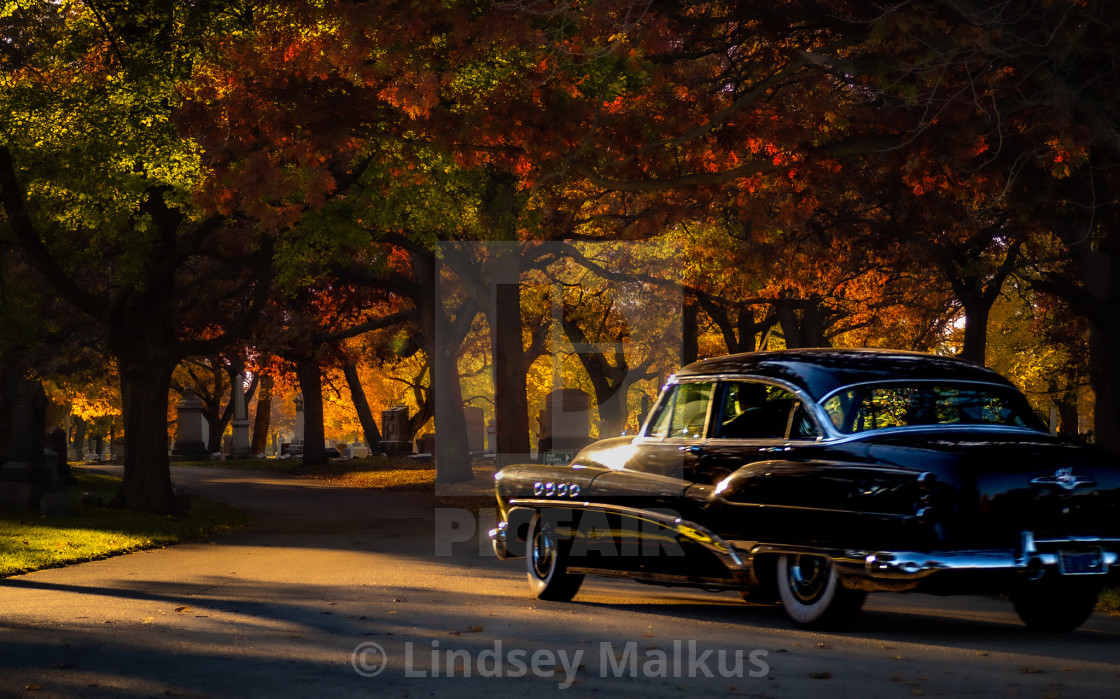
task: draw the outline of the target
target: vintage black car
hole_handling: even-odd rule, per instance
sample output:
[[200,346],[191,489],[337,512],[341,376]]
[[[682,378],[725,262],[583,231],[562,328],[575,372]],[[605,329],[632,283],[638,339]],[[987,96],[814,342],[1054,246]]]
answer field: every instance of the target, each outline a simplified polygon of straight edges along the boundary
[[1102,586],[1120,584],[1120,459],[1108,452],[1050,435],[1021,393],[997,373],[960,360],[916,353],[826,349],[752,353],[713,358],[688,365],[670,379],[637,436],[601,440],[580,451],[568,465],[512,465],[495,474],[500,523],[490,534],[499,558],[525,556],[532,594],[545,600],[571,600],[588,574],[629,578],[649,583],[738,591],[748,600],[779,601],[792,621],[805,626],[836,625],[852,620],[870,591],[1007,594],[1028,628],[1069,632],[1087,619]]

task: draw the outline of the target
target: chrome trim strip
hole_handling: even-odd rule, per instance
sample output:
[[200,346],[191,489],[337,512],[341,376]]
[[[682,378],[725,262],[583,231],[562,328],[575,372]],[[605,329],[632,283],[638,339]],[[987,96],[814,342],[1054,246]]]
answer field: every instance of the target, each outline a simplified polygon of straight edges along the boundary
[[[827,557],[835,564],[841,575],[857,578],[916,581],[940,572],[1010,572],[1030,574],[1039,570],[1058,570],[1060,547],[1067,545],[1082,547],[1088,544],[1116,544],[1118,550],[1101,550],[1105,574],[1120,566],[1120,539],[1089,536],[1071,536],[1059,539],[1035,539],[1032,532],[1022,532],[1020,549],[986,549],[982,550],[921,552],[903,551],[894,552],[827,549],[805,546],[773,544],[734,540],[729,541],[741,551],[752,565],[755,557],[761,554],[806,554]],[[1039,544],[1054,550],[1038,551]]]
[[922,425],[906,427],[894,427],[877,429],[848,434],[831,439],[827,439],[822,442],[833,445],[876,438],[880,436],[900,434],[934,434],[952,431],[998,432],[1027,434],[1034,436],[1044,436],[1049,434],[1024,427],[997,425],[961,424],[940,424],[938,425]]
[[[779,509],[801,511],[809,511],[833,514],[851,514],[871,517],[888,518],[898,520],[909,520],[914,518],[916,514],[885,513],[879,512],[870,512],[863,510],[850,510],[805,506],[768,503],[742,502],[733,501],[725,499],[721,493],[714,496],[727,506],[738,507],[753,507],[763,509]],[[755,463],[766,463],[761,461]]]
[[639,508],[597,503],[531,499],[511,499],[510,506],[536,507],[546,507],[556,509],[583,509],[621,515],[654,523],[672,530],[711,551],[729,570],[740,571],[747,570],[749,566],[743,561],[735,547],[713,532],[702,526],[677,517]]

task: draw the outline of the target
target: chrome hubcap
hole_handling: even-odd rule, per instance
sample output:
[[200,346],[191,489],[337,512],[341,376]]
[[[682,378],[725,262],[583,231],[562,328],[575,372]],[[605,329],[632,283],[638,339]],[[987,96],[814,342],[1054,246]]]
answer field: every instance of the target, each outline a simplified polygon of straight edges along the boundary
[[533,569],[536,576],[541,579],[547,579],[551,573],[555,557],[555,544],[549,531],[543,527],[535,533],[533,541],[532,554]]
[[798,556],[791,557],[788,580],[790,589],[798,600],[809,605],[821,597],[827,586],[831,569],[827,560],[814,556]]

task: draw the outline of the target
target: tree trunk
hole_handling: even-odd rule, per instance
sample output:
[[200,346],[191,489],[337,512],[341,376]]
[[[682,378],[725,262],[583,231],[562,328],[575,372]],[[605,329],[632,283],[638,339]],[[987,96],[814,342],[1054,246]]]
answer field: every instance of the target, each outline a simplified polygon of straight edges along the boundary
[[958,357],[982,366],[986,364],[987,329],[992,302],[987,300],[985,294],[978,292],[961,299],[965,311],[964,344]]
[[[604,352],[585,352],[576,355],[591,381],[599,411],[601,426],[600,437],[617,436],[624,428],[628,411],[626,400],[626,388],[628,384],[629,368],[624,351],[616,351],[614,355],[615,365],[610,365]],[[588,344],[588,339],[582,327],[565,312],[561,319],[562,326],[570,341],[575,345]]]
[[[226,394],[225,381],[225,372],[221,367],[219,357],[212,357],[208,359],[210,372],[213,377],[214,384],[212,393],[208,395],[205,401],[206,405],[205,415],[208,427],[207,448],[211,454],[222,451],[222,438],[229,419],[229,409],[223,412],[222,405],[222,398]],[[227,401],[227,406],[231,405],[233,401]]]
[[325,447],[325,438],[321,373],[316,359],[306,359],[298,362],[297,373],[304,402],[304,442],[303,465],[308,467],[328,463]]
[[530,450],[526,366],[522,334],[522,318],[520,302],[520,285],[516,283],[500,283],[495,285],[495,309],[492,335],[495,394],[496,459],[499,467],[528,460]]
[[423,290],[415,301],[418,308],[425,352],[432,363],[432,398],[436,432],[436,448],[435,459],[437,483],[451,483],[468,482],[473,479],[457,358],[461,341],[453,331],[451,321],[447,318],[439,288],[439,282],[433,256],[413,253],[411,259],[417,283]]
[[699,352],[698,345],[698,319],[699,310],[698,305],[694,299],[689,298],[685,300],[682,310],[681,362],[683,366],[697,361]]
[[160,514],[183,514],[173,494],[169,465],[167,415],[171,376],[177,362],[157,347],[138,342],[126,352],[116,351],[120,377],[124,433],[125,437],[123,483],[110,505],[132,510],[152,512]]
[[1079,413],[1076,393],[1066,393],[1059,399],[1055,401],[1059,418],[1059,426],[1058,433],[1067,436],[1079,436]]
[[628,412],[627,398],[629,382],[624,381],[620,384],[612,387],[610,396],[598,403],[598,407],[601,426],[599,438],[603,439],[621,435],[625,429]]
[[267,373],[260,376],[259,390],[251,442],[251,450],[253,454],[261,454],[266,452],[269,434],[271,413],[273,380]]
[[1094,436],[1096,444],[1120,454],[1120,360],[1120,318],[1112,314],[1105,322],[1090,320],[1090,376],[1095,395],[1094,420]]
[[358,416],[366,442],[372,451],[376,451],[381,440],[381,435],[373,415],[360,380],[356,365],[348,356],[343,363],[343,371],[351,396],[352,401]]

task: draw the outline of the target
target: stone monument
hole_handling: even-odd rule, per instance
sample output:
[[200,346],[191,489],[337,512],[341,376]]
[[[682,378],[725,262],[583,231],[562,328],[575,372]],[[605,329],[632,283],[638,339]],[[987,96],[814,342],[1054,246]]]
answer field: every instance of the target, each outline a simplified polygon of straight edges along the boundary
[[295,410],[294,435],[290,443],[280,444],[280,456],[298,456],[303,454],[304,450],[304,436],[305,432],[304,409],[304,402],[302,394],[297,394],[294,398]]
[[408,438],[408,409],[404,406],[394,406],[382,411],[382,440],[379,444],[379,451],[391,455],[408,454],[412,452],[412,445]]
[[172,450],[172,458],[179,460],[208,460],[210,456],[205,439],[206,434],[204,413],[204,405],[192,389],[188,387],[184,391],[181,399],[176,406],[177,412],[177,422],[176,437]]
[[558,389],[545,396],[544,408],[540,416],[540,425],[541,429],[538,450],[541,454],[548,452],[574,453],[593,441],[590,437],[590,397],[580,389]]
[[36,507],[42,496],[56,489],[59,481],[53,460],[48,466],[45,453],[46,437],[44,426],[47,399],[40,383],[8,373],[0,381],[0,505]]
[[472,453],[481,452],[485,451],[485,421],[484,412],[482,408],[467,406],[463,409],[466,426],[468,446],[468,450]]
[[233,415],[231,419],[232,433],[232,442],[230,452],[231,458],[243,458],[252,456],[249,428],[250,424],[244,392],[244,377],[243,373],[238,373],[232,383],[231,389],[233,405]]

